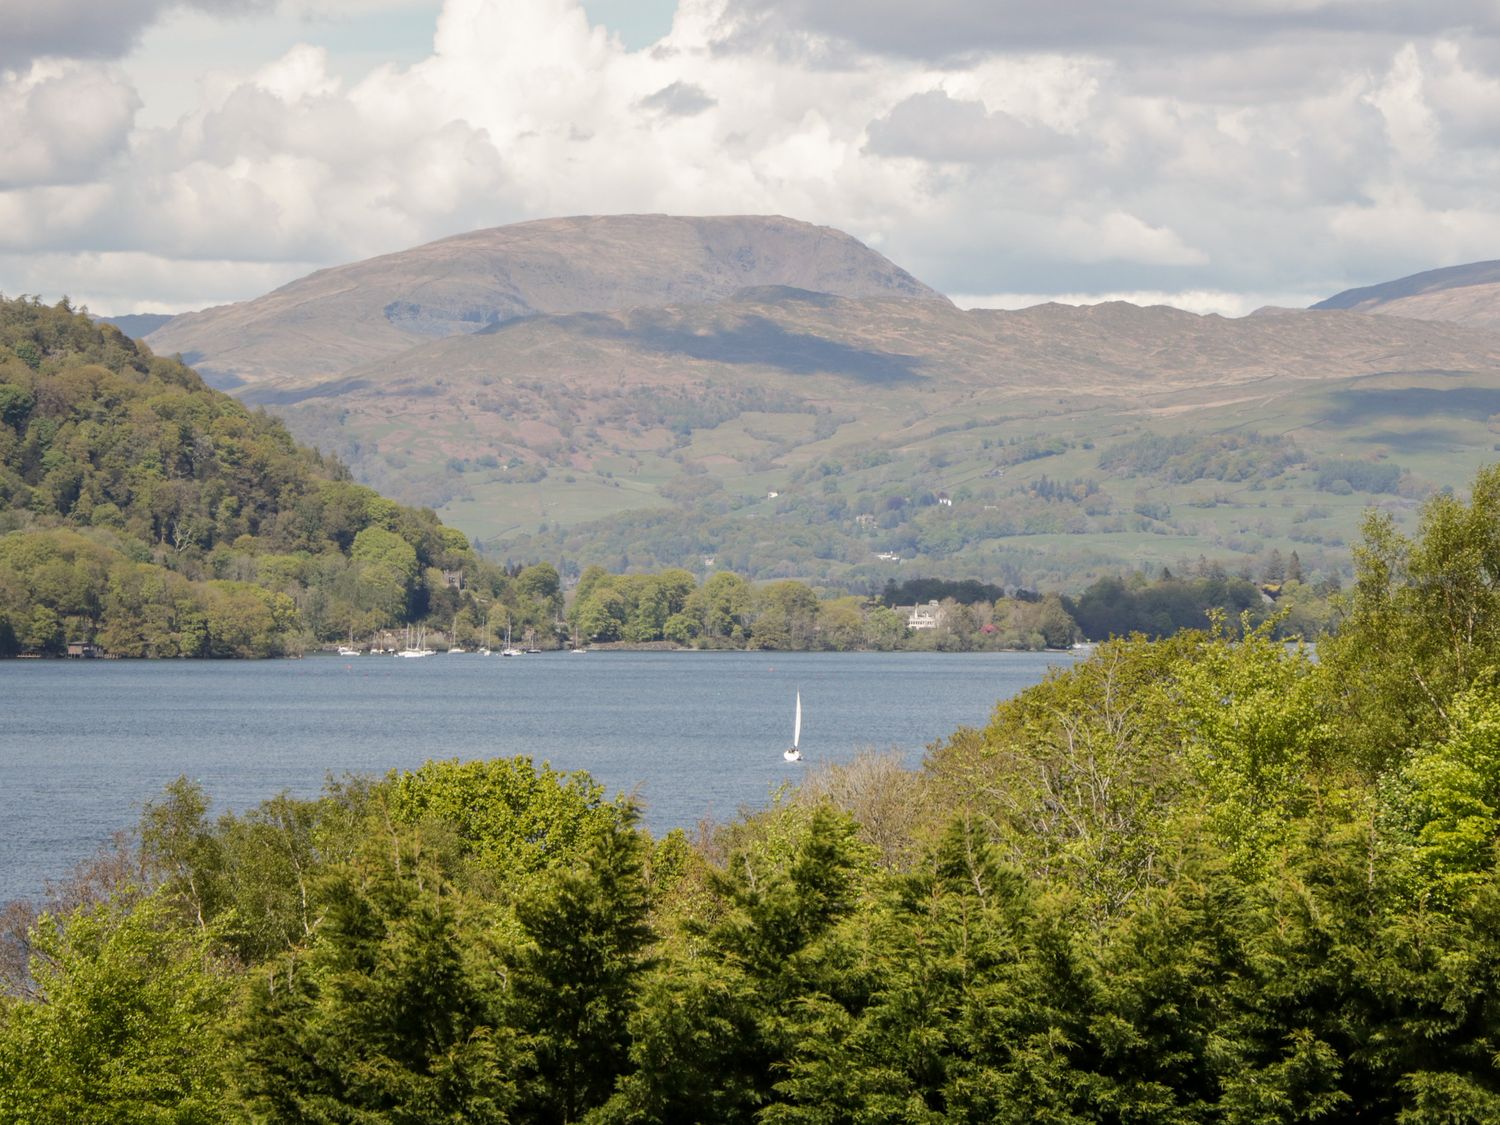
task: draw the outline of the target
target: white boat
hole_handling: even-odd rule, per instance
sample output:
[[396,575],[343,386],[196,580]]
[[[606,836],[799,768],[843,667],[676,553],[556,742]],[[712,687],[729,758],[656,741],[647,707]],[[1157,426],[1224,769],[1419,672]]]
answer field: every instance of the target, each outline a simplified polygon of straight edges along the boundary
[[458,646],[454,646],[447,650],[448,654],[464,654],[466,650]]
[[783,754],[784,760],[789,762],[800,761],[802,757],[799,747],[802,712],[799,689],[796,696],[793,743]]
[[434,655],[434,650],[428,649],[425,644],[425,629],[418,629],[416,644],[412,645],[411,626],[407,627],[406,647],[396,652],[396,656],[400,658],[416,658]]
[[507,622],[505,646],[500,654],[504,657],[512,657],[524,655],[523,651],[512,646],[511,637],[511,628]]
[[339,646],[337,651],[338,655],[347,657],[354,656],[362,656],[362,650],[349,646]]

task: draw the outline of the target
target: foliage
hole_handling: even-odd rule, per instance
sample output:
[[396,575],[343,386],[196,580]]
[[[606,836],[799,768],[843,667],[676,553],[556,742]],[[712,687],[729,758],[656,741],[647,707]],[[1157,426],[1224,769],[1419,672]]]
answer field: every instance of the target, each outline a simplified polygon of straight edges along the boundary
[[622,807],[604,802],[604,789],[584,773],[558,773],[544,763],[538,772],[527,757],[484,761],[430,761],[414,771],[392,772],[378,791],[394,822],[408,827],[439,826],[456,841],[459,855],[488,877],[502,882],[568,862],[584,839],[619,822],[626,813]]
[[1065,598],[1063,604],[1084,636],[1094,640],[1139,633],[1149,637],[1164,637],[1183,630],[1205,629],[1211,610],[1223,611],[1234,621],[1249,611],[1255,621],[1264,615],[1261,593],[1253,583],[1243,579],[1219,577],[1184,579],[1164,577],[1156,581],[1131,583],[1119,578],[1100,579],[1075,598]]
[[1098,462],[1101,469],[1135,475],[1155,475],[1172,482],[1189,482],[1204,479],[1236,482],[1276,476],[1298,459],[1296,448],[1285,437],[1267,436],[1252,432],[1223,434],[1146,434],[1111,447],[1100,454]]
[[82,906],[63,917],[43,917],[33,934],[32,970],[38,997],[0,1010],[0,1118],[10,1121],[99,1123],[132,1122],[208,1123],[221,1120],[231,1075],[222,1049],[223,1013],[233,986],[216,965],[206,936],[178,926],[171,905],[161,897],[125,893],[108,902]]
[[1318,489],[1335,492],[1340,490],[1376,493],[1393,493],[1397,491],[1402,475],[1402,469],[1394,463],[1356,460],[1331,460],[1323,463],[1319,469],[1316,480]]
[[310,639],[340,638],[439,614],[451,618],[463,597],[448,590],[442,571],[463,572],[473,593],[499,594],[503,577],[479,561],[463,536],[443,527],[431,512],[403,508],[350,481],[343,466],[295,444],[281,424],[209,388],[186,366],[164,358],[67,306],[0,299],[0,596],[0,655],[7,649],[57,654],[70,642],[88,642],[120,656],[270,656],[298,650]]

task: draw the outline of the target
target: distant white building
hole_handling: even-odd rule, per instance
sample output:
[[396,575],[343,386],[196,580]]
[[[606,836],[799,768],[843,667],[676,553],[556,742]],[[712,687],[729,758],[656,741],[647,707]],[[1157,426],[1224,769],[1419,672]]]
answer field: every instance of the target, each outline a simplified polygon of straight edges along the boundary
[[942,621],[943,611],[938,601],[933,600],[924,605],[915,605],[911,607],[898,607],[897,612],[906,611],[908,628],[915,630],[936,629]]

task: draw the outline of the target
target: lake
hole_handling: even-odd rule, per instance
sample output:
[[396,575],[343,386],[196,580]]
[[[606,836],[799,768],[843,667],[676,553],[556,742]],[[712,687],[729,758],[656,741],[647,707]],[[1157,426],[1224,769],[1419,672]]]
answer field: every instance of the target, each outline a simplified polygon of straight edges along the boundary
[[[776,789],[822,761],[845,761],[864,749],[898,749],[913,767],[927,746],[962,725],[983,725],[995,704],[1076,659],[1072,653],[929,654],[609,652],[551,653],[511,658],[445,654],[416,660],[368,656],[246,662],[0,661],[0,901],[39,894],[46,879],[63,876],[116,830],[133,824],[142,804],[182,773],[200,782],[219,807],[241,810],[281,791],[316,796],[328,774],[383,773],[434,758],[488,758],[526,754],[560,769],[589,771],[610,790],[636,794],[644,806],[644,824],[657,833],[766,804]],[[790,742],[796,691],[803,701],[802,763],[787,764],[780,755]]]

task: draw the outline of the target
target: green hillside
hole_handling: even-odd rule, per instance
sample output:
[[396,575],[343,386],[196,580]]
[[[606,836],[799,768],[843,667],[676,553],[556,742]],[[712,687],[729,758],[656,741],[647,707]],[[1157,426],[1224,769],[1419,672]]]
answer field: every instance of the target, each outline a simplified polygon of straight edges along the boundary
[[[610,484],[620,476],[563,472],[577,483],[560,484],[554,468],[542,482],[491,484],[441,508],[445,519],[477,530],[492,494],[513,507],[534,496],[536,522],[495,535],[493,547],[507,555],[601,562],[616,568],[716,564],[758,578],[804,577],[861,591],[913,575],[978,576],[1009,586],[1073,590],[1121,570],[1168,568],[1181,574],[1206,560],[1258,575],[1272,552],[1298,552],[1311,576],[1347,577],[1361,519],[1374,506],[1410,530],[1423,497],[1462,483],[1494,456],[1500,397],[1487,373],[1395,372],[1319,382],[1268,381],[1242,400],[1178,395],[1171,413],[1156,414],[1152,400],[1089,402],[1072,395],[995,404],[917,404],[903,420],[884,415],[873,395],[864,397],[857,420],[819,415],[750,415],[692,433],[675,451],[634,451],[633,483],[651,482],[655,507],[593,519],[569,519],[575,488]],[[773,439],[772,430],[826,423],[831,434]],[[734,460],[724,455],[748,430],[759,438]]]
[[915,573],[1073,591],[1121,570],[1181,571],[1217,561],[1230,572],[1259,573],[1272,551],[1298,552],[1311,576],[1348,576],[1351,544],[1366,508],[1380,507],[1409,529],[1423,497],[1468,480],[1500,440],[1500,338],[1493,262],[1459,267],[1327,301],[1386,312],[1269,310],[1237,319],[1124,303],[962,311],[848,235],[772,217],[594,216],[484,230],[312,275],[254,300],[175,318],[150,335],[153,347],[184,352],[220,387],[279,416],[298,439],[336,454],[357,480],[405,503],[427,506],[499,558],[558,560],[566,575],[598,563],[617,570],[682,567],[706,578],[711,558],[753,579],[798,578],[863,594]]
[[1350,545],[1367,507],[1383,507],[1409,528],[1422,497],[1461,484],[1495,453],[1500,336],[1472,328],[1336,311],[1225,319],[1163,308],[1050,306],[1010,313],[965,312],[930,301],[855,300],[761,291],[711,305],[591,316],[539,317],[433,343],[327,383],[252,392],[301,436],[346,457],[359,478],[392,494],[428,503],[497,556],[624,568],[681,566],[705,575],[707,558],[756,579],[796,577],[864,592],[911,573],[972,576],[1011,586],[1076,589],[1120,569],[1192,567],[1202,558],[1257,573],[1269,551],[1298,551],[1311,574],[1348,574]]
[[54,307],[23,299],[0,301],[0,654],[61,652],[68,643],[90,643],[123,656],[260,656],[292,652],[319,641],[432,619],[447,627],[460,616],[472,624],[508,593],[505,576],[479,560],[462,534],[441,524],[432,512],[401,506],[350,480],[343,466],[295,443],[279,422],[211,389],[180,362],[155,356],[112,326],[97,324],[64,302]]

